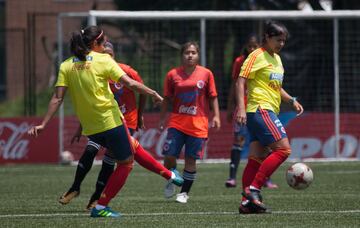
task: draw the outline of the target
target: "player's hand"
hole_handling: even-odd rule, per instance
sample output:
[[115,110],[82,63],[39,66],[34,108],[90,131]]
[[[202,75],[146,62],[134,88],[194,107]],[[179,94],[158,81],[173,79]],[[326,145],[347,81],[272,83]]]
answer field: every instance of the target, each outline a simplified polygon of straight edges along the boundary
[[297,112],[297,116],[300,116],[304,111],[303,107],[298,101],[294,101],[293,105],[293,109]]
[[235,119],[238,124],[242,125],[246,125],[247,121],[247,118],[245,110],[240,110],[238,107],[235,112]]
[[163,131],[164,129],[165,123],[165,119],[164,121],[163,119],[159,121],[158,127],[160,131]]
[[71,138],[71,142],[69,143],[73,144],[76,140],[76,142],[79,142],[81,137],[81,132],[80,134],[76,133],[75,133],[73,137]]
[[143,116],[139,116],[138,119],[137,125],[137,129],[146,129],[145,125],[144,124],[144,120]]
[[163,102],[164,98],[162,97],[155,91],[154,95],[153,95],[152,99],[155,105],[155,106],[159,105]]
[[219,130],[221,126],[220,118],[216,116],[214,116],[211,122],[211,127],[217,129],[215,130]]
[[40,133],[44,130],[45,126],[43,125],[36,125],[38,126],[33,126],[28,130],[27,134],[30,136],[37,138]]

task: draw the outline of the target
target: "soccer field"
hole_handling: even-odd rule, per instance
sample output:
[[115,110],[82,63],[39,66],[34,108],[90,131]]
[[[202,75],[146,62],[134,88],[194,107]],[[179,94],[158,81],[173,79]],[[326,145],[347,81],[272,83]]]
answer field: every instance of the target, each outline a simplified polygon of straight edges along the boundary
[[[80,196],[69,204],[64,206],[57,202],[58,197],[70,186],[76,167],[72,166],[38,165],[24,165],[4,166],[0,167],[1,195],[0,227],[170,227],[360,227],[360,162],[338,162],[334,163],[308,163],[314,172],[314,181],[308,189],[301,191],[294,190],[287,186],[285,179],[285,169],[290,165],[286,162],[273,176],[273,180],[281,187],[277,189],[264,189],[263,194],[265,203],[274,211],[270,214],[238,215],[238,207],[240,200],[240,186],[234,189],[225,189],[224,184],[228,174],[228,164],[199,164],[198,177],[190,194],[190,198],[187,204],[176,203],[174,199],[167,200],[163,196],[163,187],[165,182],[161,177],[147,171],[140,166],[136,165],[125,186],[119,195],[111,202],[110,206],[124,215],[119,219],[90,218],[88,213],[84,209],[93,190],[100,166],[94,166],[85,180],[82,187]],[[177,168],[182,171],[182,165]],[[238,179],[242,176],[239,172]]]

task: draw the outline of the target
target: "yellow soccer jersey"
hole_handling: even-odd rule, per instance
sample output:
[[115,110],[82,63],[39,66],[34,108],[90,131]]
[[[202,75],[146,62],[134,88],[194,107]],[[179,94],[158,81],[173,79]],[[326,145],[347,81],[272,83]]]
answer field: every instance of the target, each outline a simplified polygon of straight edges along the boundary
[[122,123],[121,119],[122,115],[111,91],[109,85],[109,80],[118,81],[125,73],[111,57],[107,54],[103,54],[95,52],[90,52],[86,57],[86,61],[81,61],[76,57],[70,57],[61,64],[57,82],[55,87],[61,86],[68,87],[73,105],[76,113],[82,125],[84,135],[91,135],[105,131],[121,125]]
[[277,114],[279,113],[280,109],[281,97],[280,93],[282,86],[284,71],[282,63],[279,55],[275,54],[272,57],[264,48],[259,48],[254,51],[248,56],[243,65],[240,72],[239,76],[247,79],[247,112],[256,112],[259,106],[263,109],[270,110]]

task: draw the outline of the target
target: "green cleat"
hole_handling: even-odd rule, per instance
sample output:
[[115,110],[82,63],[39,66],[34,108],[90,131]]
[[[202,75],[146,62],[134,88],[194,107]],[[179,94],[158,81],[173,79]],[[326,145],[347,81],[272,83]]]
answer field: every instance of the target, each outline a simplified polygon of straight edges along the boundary
[[113,218],[117,218],[121,217],[121,214],[112,210],[110,207],[105,207],[104,209],[98,210],[95,207],[91,209],[91,212],[90,217],[103,217],[107,218],[108,217]]

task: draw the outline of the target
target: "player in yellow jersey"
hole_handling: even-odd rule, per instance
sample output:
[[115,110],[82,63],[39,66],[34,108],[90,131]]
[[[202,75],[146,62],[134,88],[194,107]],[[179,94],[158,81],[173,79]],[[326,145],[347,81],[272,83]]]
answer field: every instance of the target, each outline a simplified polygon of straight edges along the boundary
[[[254,51],[248,56],[243,65],[236,83],[237,111],[235,118],[238,123],[243,125],[247,125],[250,135],[250,142],[251,140],[248,162],[243,173],[243,182],[244,186],[243,199],[239,208],[239,213],[263,213],[268,211],[262,200],[260,193],[261,188],[274,171],[285,161],[290,154],[291,148],[284,128],[277,116],[279,112],[281,101],[289,103],[299,115],[303,112],[303,107],[295,98],[290,96],[282,87],[284,71],[280,56],[278,54],[285,44],[288,34],[286,27],[279,23],[275,22],[268,22],[265,27],[264,32],[263,45]],[[245,88],[247,88],[247,105],[245,110],[244,96],[245,94]],[[270,147],[271,155],[263,151]]]
[[73,32],[70,42],[70,48],[73,55],[61,64],[57,82],[55,86],[55,91],[49,103],[48,110],[41,124],[33,127],[29,129],[28,134],[35,137],[45,129],[48,123],[62,103],[66,92],[69,91],[76,114],[83,128],[81,133],[87,136],[92,141],[105,147],[113,152],[113,155],[117,162],[117,167],[111,176],[96,206],[91,212],[91,217],[120,217],[120,213],[114,211],[107,206],[110,201],[120,190],[125,183],[128,176],[133,166],[133,148],[128,131],[122,120],[122,115],[120,111],[108,84],[110,80],[121,83],[127,87],[138,92],[151,96],[155,103],[160,103],[164,100],[157,92],[134,80],[127,76],[115,61],[107,54],[102,54],[106,37],[102,29],[96,26],[91,26],[83,30]]

